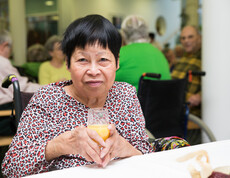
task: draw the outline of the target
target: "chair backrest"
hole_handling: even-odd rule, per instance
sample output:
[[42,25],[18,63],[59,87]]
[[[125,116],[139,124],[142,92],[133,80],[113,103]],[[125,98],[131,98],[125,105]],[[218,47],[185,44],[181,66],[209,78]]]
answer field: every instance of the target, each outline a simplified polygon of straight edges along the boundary
[[187,81],[186,79],[164,80],[153,80],[145,79],[141,77],[139,85],[138,96],[145,117],[146,123],[146,128],[157,138],[171,136],[178,136],[183,138],[186,129],[184,116],[185,112],[185,94]]
[[20,88],[19,83],[17,78],[14,74],[10,74],[3,80],[2,85],[2,87],[7,88],[12,84],[13,84],[13,88],[14,92],[13,96],[14,98],[14,108],[12,109],[15,109],[15,120],[13,121],[16,128],[17,128],[21,115],[23,111],[29,102],[30,98],[32,97],[34,93],[30,93],[20,92]]
[[[21,103],[22,107],[21,110],[22,108],[21,112],[21,114],[29,102],[31,98],[34,94],[34,93],[20,92],[21,94]],[[17,102],[16,100],[15,102]]]

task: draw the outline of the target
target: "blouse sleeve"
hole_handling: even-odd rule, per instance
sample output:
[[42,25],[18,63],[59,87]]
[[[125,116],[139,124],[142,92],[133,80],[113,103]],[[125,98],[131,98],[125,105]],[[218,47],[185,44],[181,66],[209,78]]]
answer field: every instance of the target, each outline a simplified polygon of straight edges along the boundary
[[[21,120],[18,127],[17,133],[13,139],[8,151],[5,156],[2,166],[2,171],[5,176],[10,177],[20,177],[24,176],[48,171],[50,166],[52,166],[53,161],[48,163],[45,158],[45,149],[48,139],[49,141],[48,135],[51,134],[46,131],[47,126],[44,121],[44,117],[51,118],[46,116],[47,112],[40,112],[45,109],[38,105],[33,104],[29,104],[27,108],[24,111],[22,115]],[[33,103],[36,102],[34,99]]]

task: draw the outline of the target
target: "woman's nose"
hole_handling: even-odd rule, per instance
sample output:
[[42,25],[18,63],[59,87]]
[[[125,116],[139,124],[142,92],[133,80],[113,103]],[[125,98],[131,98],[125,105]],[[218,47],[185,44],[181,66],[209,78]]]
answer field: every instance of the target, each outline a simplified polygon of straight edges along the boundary
[[95,63],[91,63],[88,70],[88,74],[95,75],[96,75],[100,73],[99,66]]

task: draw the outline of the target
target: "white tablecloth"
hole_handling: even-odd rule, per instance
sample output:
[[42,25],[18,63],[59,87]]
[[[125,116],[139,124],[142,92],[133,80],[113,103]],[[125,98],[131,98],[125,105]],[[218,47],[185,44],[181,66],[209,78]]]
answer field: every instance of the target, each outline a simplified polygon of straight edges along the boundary
[[113,161],[105,168],[99,168],[95,165],[72,168],[45,173],[29,176],[28,177],[40,178],[45,177],[62,177],[66,178],[73,177],[84,177],[103,178],[101,177],[116,178],[126,177],[129,178],[154,178],[152,177],[163,178],[173,177],[180,178],[189,178],[191,177],[187,168],[189,164],[195,164],[195,160],[191,160],[181,163],[176,161],[176,159],[184,155],[200,150],[206,150],[209,156],[212,168],[224,166],[230,166],[230,140],[222,141],[214,142],[187,147],[166,151],[154,153],[138,156],[134,156],[129,158]]

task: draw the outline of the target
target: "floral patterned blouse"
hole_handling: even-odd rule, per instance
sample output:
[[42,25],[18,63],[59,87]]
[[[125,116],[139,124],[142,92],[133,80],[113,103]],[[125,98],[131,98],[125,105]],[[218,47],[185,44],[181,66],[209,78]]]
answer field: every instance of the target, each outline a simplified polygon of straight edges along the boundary
[[[66,93],[63,87],[72,84],[72,81],[66,81],[64,82],[54,83],[43,87],[35,93],[30,102],[24,111],[21,117],[17,132],[5,156],[2,166],[2,171],[5,176],[10,177],[18,177],[45,172],[50,170],[61,169],[85,165],[95,163],[93,162],[87,162],[84,157],[78,154],[64,155],[57,158],[49,162],[46,161],[45,156],[45,148],[48,141],[67,131],[71,130],[78,126],[82,125],[87,126],[88,107],[84,105]],[[145,131],[145,122],[138,98],[137,97],[134,87],[126,83],[120,82],[115,82],[109,92],[106,101],[105,106],[109,111],[110,122],[115,124],[116,128],[120,135],[124,137],[129,143],[144,154],[154,152],[148,140],[148,137]]]

